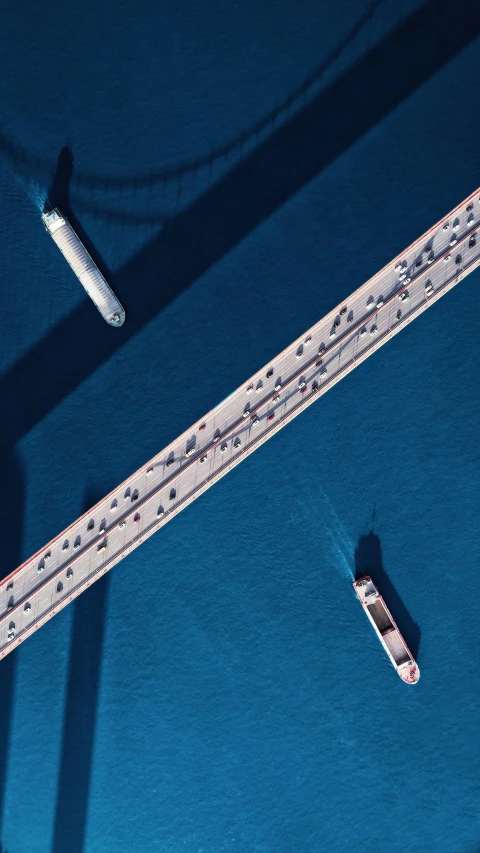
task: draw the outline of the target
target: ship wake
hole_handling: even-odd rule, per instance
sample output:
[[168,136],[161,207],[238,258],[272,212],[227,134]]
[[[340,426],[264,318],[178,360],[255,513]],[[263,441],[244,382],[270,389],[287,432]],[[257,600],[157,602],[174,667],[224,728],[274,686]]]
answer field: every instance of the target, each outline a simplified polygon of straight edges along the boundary
[[326,541],[332,558],[329,561],[336,570],[350,581],[354,580],[353,564],[354,560],[354,543],[325,491],[321,488],[321,492],[330,517],[326,532]]

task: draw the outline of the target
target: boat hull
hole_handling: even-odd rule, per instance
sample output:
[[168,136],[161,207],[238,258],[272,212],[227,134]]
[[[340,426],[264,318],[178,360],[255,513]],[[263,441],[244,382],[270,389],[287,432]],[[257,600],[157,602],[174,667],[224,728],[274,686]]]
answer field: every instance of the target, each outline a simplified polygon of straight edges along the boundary
[[76,233],[66,218],[58,208],[53,208],[42,216],[43,223],[89,296],[106,322],[115,327],[123,325],[125,318],[125,310],[113,292]]
[[353,584],[354,590],[390,660],[402,681],[408,684],[416,684],[420,677],[420,670],[389,610],[372,579],[368,575],[356,580]]

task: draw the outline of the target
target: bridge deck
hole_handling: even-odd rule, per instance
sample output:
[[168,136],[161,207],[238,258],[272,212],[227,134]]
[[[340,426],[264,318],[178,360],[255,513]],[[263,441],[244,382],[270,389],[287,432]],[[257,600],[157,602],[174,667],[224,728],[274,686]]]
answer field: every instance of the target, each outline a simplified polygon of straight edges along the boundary
[[480,235],[476,240],[476,227],[480,217],[480,193],[479,189],[456,208],[275,358],[91,509],[0,582],[0,655],[1,659],[72,600],[240,462],[477,267],[480,262]]

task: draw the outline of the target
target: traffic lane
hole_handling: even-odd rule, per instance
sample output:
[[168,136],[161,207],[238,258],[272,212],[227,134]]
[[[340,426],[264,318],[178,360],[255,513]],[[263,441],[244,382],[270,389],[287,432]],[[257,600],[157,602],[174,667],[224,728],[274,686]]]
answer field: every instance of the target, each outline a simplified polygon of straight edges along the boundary
[[[130,496],[139,496],[141,487],[144,480],[144,474],[142,473],[139,477],[135,478],[135,477],[130,478],[131,485],[126,489],[123,499],[129,501],[133,498]],[[325,364],[331,363],[336,354],[337,348],[340,348],[339,357],[340,355],[339,362],[341,360],[342,350],[349,352],[349,341],[346,345],[339,342],[334,341],[330,351],[331,353],[330,357],[325,359]],[[381,323],[381,319],[385,312],[381,308],[378,312],[367,315],[370,320],[375,316],[377,323]],[[95,541],[98,534],[99,533],[92,530],[89,542],[87,534],[87,540],[86,547],[89,548],[92,541]],[[296,375],[302,370],[307,370],[307,368],[311,366],[311,361],[309,361],[308,365],[302,364],[301,367],[294,370]],[[149,491],[156,492],[161,485],[161,483],[152,483],[151,490]],[[107,512],[106,500],[104,503],[97,508],[97,515],[99,510]],[[222,425],[222,432],[225,433],[225,429],[230,430],[230,424],[223,422]],[[265,401],[264,401],[256,406],[255,411],[261,412],[262,407],[265,405]],[[283,405],[287,404],[286,396],[284,390],[281,393]],[[229,401],[231,407],[236,405],[236,394]],[[112,530],[112,526],[105,518],[105,525],[108,530]],[[52,573],[55,573],[58,566],[52,561]],[[208,450],[210,443],[206,442],[203,448],[199,448],[199,450]],[[121,496],[112,502],[117,509],[119,498],[121,504]],[[263,381],[260,387],[262,394],[264,390]],[[320,328],[325,327],[325,323],[320,323]],[[239,412],[234,412],[232,416],[236,417]],[[292,363],[289,369],[294,369]],[[308,342],[310,343],[311,339],[309,337]],[[129,512],[133,511],[129,507]],[[182,462],[180,462],[180,467],[181,469]],[[32,587],[30,583],[28,587]],[[317,341],[313,343],[316,345]],[[290,378],[288,382],[292,381]],[[168,481],[171,482],[172,478]],[[176,473],[178,475],[178,469]],[[72,536],[74,533],[72,530]],[[111,510],[112,507],[108,508]]]
[[[352,305],[352,297],[346,303],[349,313],[352,309],[356,315],[360,314],[361,310],[365,311],[362,305],[362,298],[365,297],[366,291],[373,291],[369,295],[376,299],[383,296],[383,292],[377,293],[373,293],[376,289],[381,291],[388,287],[394,291],[398,288],[399,284],[394,269],[397,264],[391,262],[387,267],[363,285],[359,289],[353,296],[353,310],[350,306]],[[302,347],[302,356],[307,356],[306,344],[313,342],[314,348],[319,341],[313,341],[313,335],[320,335],[321,339],[326,338],[330,322],[340,311],[334,310],[328,315],[320,320],[310,331],[305,337],[303,336],[291,345],[281,354],[283,365],[280,369],[285,373],[297,372],[294,368],[293,358],[297,356],[298,347]],[[145,469],[139,469],[129,480],[130,485],[126,487],[126,492],[123,498],[128,500],[132,494],[139,493],[148,494],[148,492],[156,492],[162,480],[150,483],[150,490],[146,478],[147,474]],[[165,456],[167,451],[170,452],[174,451],[180,458],[178,465],[181,469],[183,460],[181,455],[183,451],[178,446],[178,438],[173,449],[171,446],[163,451],[154,458],[152,467],[154,471],[159,467],[161,472],[166,470]],[[440,250],[447,250],[450,244],[450,232],[444,231],[443,227],[432,236],[431,242],[432,246],[436,243]],[[424,243],[426,235],[422,235],[422,237],[405,252],[402,255],[402,259],[401,263],[405,262],[411,265],[406,268],[409,271],[413,270],[413,260],[407,259],[407,255],[414,255],[417,247]],[[237,402],[241,395],[241,389],[239,389],[227,399],[229,407],[236,406],[238,407]],[[107,506],[108,498],[95,508],[97,516],[103,511],[105,512],[112,510],[112,506]],[[92,541],[93,542],[98,534],[92,531],[90,537],[87,530],[86,535],[83,531],[83,544],[86,539],[86,547],[89,548]],[[262,393],[266,390],[261,371],[258,375],[253,377],[253,384],[263,383],[260,385]],[[51,566],[52,575],[62,563],[61,554],[56,558],[52,559]],[[231,427],[229,421],[232,415],[225,420],[225,412],[223,412],[223,417],[221,429],[222,433]],[[342,359],[342,350],[347,356],[349,353],[349,342],[340,345],[339,364]],[[220,421],[218,417],[222,404],[212,411],[213,417],[213,426]],[[115,509],[121,505],[121,495],[116,495],[112,500]],[[338,349],[335,341],[331,351],[330,361],[334,358],[337,350]],[[311,364],[311,359],[306,363],[301,363],[300,369],[306,370]],[[381,310],[377,316],[378,321],[382,323],[385,312]],[[207,438],[203,448],[199,445],[199,450],[209,448],[210,442]],[[271,383],[277,380],[273,378],[278,369],[274,366],[271,378]],[[82,535],[74,529],[70,531],[72,537]],[[464,226],[471,229],[472,224],[464,223]],[[111,529],[112,527],[106,519],[107,529]],[[157,459],[161,454],[164,458],[162,461]],[[410,311],[417,307],[412,303]],[[421,272],[429,271],[425,266]],[[28,590],[31,589],[32,584],[28,583]],[[54,542],[56,542],[62,537],[58,537]],[[67,560],[63,560],[63,564],[66,564]],[[463,212],[464,219],[467,215]],[[81,520],[86,520],[84,515]],[[392,320],[390,316],[389,320],[390,324]],[[238,415],[238,411],[233,414]],[[273,361],[279,361],[278,358]],[[454,250],[458,251],[458,247]],[[367,312],[367,317],[370,317]]]
[[[68,604],[73,596],[64,597],[57,603],[58,599],[56,598],[54,584],[52,578],[50,583],[45,588],[38,591],[38,607],[41,611],[39,621],[42,625],[48,613],[52,614]],[[217,478],[229,470],[232,464],[237,464],[243,457],[244,453],[251,451],[251,446],[262,442],[268,439],[266,433],[271,431],[268,429],[259,432],[258,437],[248,442],[244,449],[244,452],[240,452],[237,459],[232,459],[229,464],[222,464],[215,466],[215,470],[214,474]],[[82,555],[84,561],[81,565],[81,579],[85,589],[105,568],[105,564],[101,562],[92,568],[92,564],[85,561],[86,554]],[[126,552],[141,543],[142,539],[142,533],[140,533],[134,538],[138,541],[130,540],[125,548],[118,548],[119,544],[115,536],[111,543],[112,548],[117,547],[117,554],[106,562],[111,562],[113,558],[112,565],[120,560]],[[149,535],[156,530],[154,518],[154,495],[145,508],[144,520],[145,528],[145,532]],[[287,415],[291,416],[295,409],[302,410],[306,407],[300,402],[293,403],[293,394],[292,397],[292,403],[287,410]],[[339,380],[345,371],[341,370],[332,379],[328,385]],[[188,480],[191,469],[186,468],[183,473],[187,479],[186,487],[192,485]],[[420,310],[425,310],[428,304],[424,299],[419,304]],[[198,485],[198,490],[205,490],[205,480]],[[184,507],[176,505],[172,515],[181,510]],[[75,595],[82,591],[82,583],[78,584]],[[372,351],[374,351],[383,341],[379,341],[373,345]],[[21,637],[9,647],[7,638],[7,648],[13,647]],[[34,624],[27,629],[29,634]],[[304,402],[308,405],[313,399]],[[436,294],[438,299],[442,292]],[[414,317],[417,312],[411,312]],[[351,369],[350,363],[346,369]],[[451,276],[450,281],[455,281]],[[390,337],[392,333],[391,331],[388,336]],[[472,263],[477,259],[472,259]],[[278,424],[277,428],[283,424]],[[3,654],[6,649],[2,649]],[[368,353],[364,353],[365,357]],[[27,632],[23,632],[26,636]]]

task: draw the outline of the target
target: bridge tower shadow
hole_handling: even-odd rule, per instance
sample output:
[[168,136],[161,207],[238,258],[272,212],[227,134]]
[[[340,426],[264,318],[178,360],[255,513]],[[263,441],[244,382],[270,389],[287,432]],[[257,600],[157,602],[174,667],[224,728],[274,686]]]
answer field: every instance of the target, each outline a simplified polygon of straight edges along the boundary
[[[62,742],[52,849],[52,853],[83,853],[90,786],[103,646],[106,608],[109,584],[109,574],[107,574],[79,596],[73,604],[74,608]],[[88,490],[82,511],[86,511],[99,500],[100,496]]]

